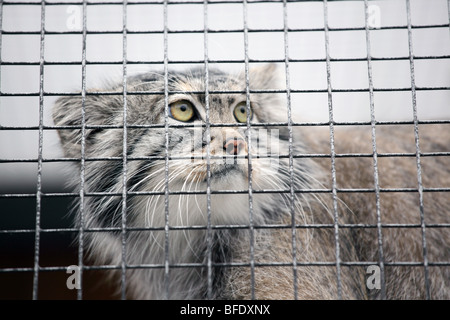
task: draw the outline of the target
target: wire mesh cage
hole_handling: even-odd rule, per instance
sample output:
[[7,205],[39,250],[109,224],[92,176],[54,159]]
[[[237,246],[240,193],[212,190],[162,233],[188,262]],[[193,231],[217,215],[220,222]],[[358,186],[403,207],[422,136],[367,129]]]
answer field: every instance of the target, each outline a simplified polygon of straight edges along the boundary
[[[449,34],[450,4],[447,0],[349,1],[214,1],[34,1],[25,1],[1,1],[0,6],[0,253],[0,296],[4,299],[125,299],[128,269],[162,269],[167,284],[172,269],[200,267],[207,271],[205,299],[213,297],[215,266],[250,269],[250,298],[258,298],[256,270],[274,266],[288,269],[294,278],[292,298],[299,298],[296,276],[301,268],[311,266],[334,271],[336,283],[336,298],[343,298],[341,280],[355,268],[379,267],[382,273],[391,266],[410,267],[423,274],[426,297],[431,298],[428,279],[435,269],[450,269],[449,253],[436,256],[426,241],[427,231],[439,232],[442,239],[450,239],[450,207],[439,207],[440,219],[432,220],[427,217],[437,199],[449,199],[450,179],[448,170],[438,179],[427,175],[438,158],[443,168],[450,168],[450,148],[446,134],[450,129],[450,39]],[[206,111],[214,94],[228,94],[208,84],[216,68],[234,73],[243,71],[245,87],[231,93],[244,95],[248,114],[251,94],[283,95],[287,111],[287,122],[265,124],[289,129],[289,153],[276,156],[285,159],[292,176],[295,158],[325,163],[328,185],[312,190],[297,190],[293,184],[277,189],[260,188],[249,178],[247,187],[219,191],[211,183],[209,162],[215,156],[207,152],[208,176],[205,190],[190,192],[169,189],[169,166],[176,156],[169,155],[168,129],[191,125],[173,125],[168,122],[170,96],[188,92],[205,94]],[[206,260],[200,263],[171,265],[168,256],[170,233],[179,231],[206,230],[209,238],[212,230],[234,229],[250,229],[251,241],[246,262],[214,261],[213,243],[207,247]],[[278,229],[292,231],[291,247],[303,245],[295,236],[303,230],[331,230],[336,239],[332,257],[326,261],[298,261],[294,252],[290,261],[256,261],[254,241],[258,230]],[[331,198],[333,218],[327,223],[288,224],[259,225],[252,220],[256,196],[283,192],[288,202],[298,193],[318,194]],[[162,188],[159,192],[134,191],[127,188],[129,165],[134,162],[159,158],[153,155],[141,160],[129,155],[127,134],[136,130],[150,132],[157,129],[166,130],[165,154],[158,159],[167,164]],[[121,202],[117,226],[90,228],[73,221],[87,218],[82,213],[87,202],[106,194],[86,189],[86,173],[92,165],[108,166],[106,162],[118,164],[121,169],[122,188],[106,195]],[[134,265],[127,261],[127,239],[136,231],[162,232],[166,238],[165,258],[158,264]],[[208,218],[205,225],[171,226],[168,219],[171,196],[203,194]],[[133,196],[151,197],[156,195],[166,199],[161,214],[166,216],[165,225],[136,228],[128,225],[127,202]],[[342,258],[339,237],[346,230],[368,230],[380,252],[375,261],[348,261]],[[90,234],[115,232],[121,240],[122,252],[118,263],[98,264],[86,258],[85,238]],[[383,256],[383,233],[396,231],[416,234],[421,261],[392,261]],[[246,195],[246,209],[250,217],[249,224],[213,223],[211,208],[217,195]],[[130,96],[156,96],[165,102],[163,125],[127,123]],[[103,129],[123,131],[120,156],[92,157],[84,154],[88,132]],[[122,123],[92,124],[86,121],[87,99],[118,96],[122,102]],[[295,153],[292,143],[292,128],[308,130],[325,129],[328,135],[328,151]],[[283,75],[283,88],[255,89],[250,86],[249,74],[253,67],[267,64],[277,65]],[[170,91],[169,72],[192,69],[201,70],[205,82],[202,92]],[[52,110],[59,97],[79,97],[81,122],[73,125],[56,125],[52,118]],[[387,218],[385,212],[396,208],[383,207],[391,196],[400,203],[410,196],[414,197],[417,220],[413,222]],[[373,207],[372,221],[340,221],[341,194],[362,206]],[[135,91],[129,88],[134,75],[154,71],[163,76],[163,90]],[[64,156],[57,133],[78,128],[83,136],[79,156]],[[371,185],[357,180],[350,183],[340,180],[339,168],[352,168],[352,161],[360,162],[373,173]],[[384,145],[376,138],[385,130],[399,127],[410,129],[401,140],[406,149],[398,150],[395,145]],[[412,183],[405,184],[386,168],[407,165],[415,167]],[[351,148],[343,142],[348,128],[359,128],[364,148]],[[66,186],[75,164],[79,179],[75,190]],[[208,112],[203,126],[206,132],[228,124],[209,122]],[[420,136],[439,127],[431,142],[421,143]],[[76,268],[79,284],[71,288],[68,279]],[[118,287],[106,279],[111,271],[118,273]],[[249,129],[252,124],[248,115],[239,127]],[[252,173],[252,156],[246,156],[246,165]],[[386,298],[385,284],[382,280],[380,298]],[[110,83],[117,84],[114,90],[103,89]],[[447,241],[441,250],[448,252],[450,245]],[[82,215],[75,215],[74,202]]]

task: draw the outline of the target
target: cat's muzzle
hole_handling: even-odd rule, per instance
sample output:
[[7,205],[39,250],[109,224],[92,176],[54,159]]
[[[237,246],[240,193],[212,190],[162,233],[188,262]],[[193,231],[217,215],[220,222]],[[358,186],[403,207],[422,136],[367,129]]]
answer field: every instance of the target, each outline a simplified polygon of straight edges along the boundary
[[233,137],[234,138],[229,138],[224,144],[224,149],[227,155],[238,155],[242,152],[246,151],[247,147],[247,145],[245,141],[241,138]]

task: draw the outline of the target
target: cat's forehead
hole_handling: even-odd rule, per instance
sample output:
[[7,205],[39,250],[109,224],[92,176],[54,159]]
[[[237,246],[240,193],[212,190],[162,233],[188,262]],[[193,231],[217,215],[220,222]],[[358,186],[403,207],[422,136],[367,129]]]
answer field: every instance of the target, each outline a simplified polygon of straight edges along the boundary
[[[207,75],[204,69],[196,69],[186,72],[174,73],[169,76],[169,87],[170,89],[182,91],[187,93],[203,91],[207,90],[213,93],[215,91],[237,91],[242,90],[246,87],[242,80],[237,76],[213,69],[208,71]],[[208,79],[208,86],[206,86],[206,79]]]

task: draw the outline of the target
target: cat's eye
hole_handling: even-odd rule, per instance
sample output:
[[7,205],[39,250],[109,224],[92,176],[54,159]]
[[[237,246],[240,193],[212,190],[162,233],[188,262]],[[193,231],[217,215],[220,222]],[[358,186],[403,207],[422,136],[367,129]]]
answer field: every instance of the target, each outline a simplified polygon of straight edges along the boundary
[[176,120],[186,122],[192,120],[195,114],[194,107],[191,102],[190,102],[186,100],[180,100],[169,105],[170,116]]
[[[247,107],[246,102],[242,102],[238,104],[237,104],[233,112],[235,118],[238,122],[243,123],[247,122]],[[250,107],[250,114],[249,119],[252,119],[252,111]]]

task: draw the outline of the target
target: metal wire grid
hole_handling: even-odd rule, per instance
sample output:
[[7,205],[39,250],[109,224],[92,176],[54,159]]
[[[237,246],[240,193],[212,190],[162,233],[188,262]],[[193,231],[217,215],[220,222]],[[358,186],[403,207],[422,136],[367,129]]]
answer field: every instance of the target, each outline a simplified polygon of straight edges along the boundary
[[[40,237],[42,233],[69,232],[78,234],[78,260],[80,271],[121,269],[121,298],[125,299],[126,270],[132,268],[165,268],[166,298],[170,295],[168,284],[170,280],[169,269],[177,267],[206,266],[199,264],[188,264],[170,265],[169,260],[169,234],[171,230],[184,230],[191,229],[206,230],[210,240],[212,230],[232,228],[249,228],[251,234],[250,263],[223,263],[219,266],[242,266],[251,268],[252,295],[255,299],[254,284],[254,268],[264,266],[283,266],[292,267],[295,299],[297,296],[297,267],[306,265],[335,267],[338,287],[338,297],[342,298],[341,277],[341,266],[367,266],[375,263],[381,267],[381,296],[385,299],[384,267],[389,265],[414,266],[424,267],[427,297],[429,299],[428,267],[433,266],[450,266],[450,262],[428,262],[425,228],[450,228],[450,224],[426,224],[424,218],[423,194],[427,192],[450,192],[450,188],[425,188],[422,183],[421,159],[425,157],[450,156],[450,152],[421,152],[419,140],[419,124],[449,124],[450,120],[423,121],[418,118],[416,98],[416,91],[450,90],[450,87],[420,87],[415,85],[414,60],[450,59],[450,55],[414,56],[411,30],[421,28],[448,28],[450,24],[412,26],[410,1],[406,0],[407,26],[387,26],[379,28],[384,30],[407,29],[409,55],[402,57],[371,57],[370,28],[368,24],[368,1],[364,0],[366,24],[364,28],[330,28],[328,22],[328,0],[322,0],[324,12],[324,28],[294,29],[288,27],[287,3],[296,1],[192,1],[182,2],[157,1],[135,2],[125,0],[121,3],[113,2],[92,3],[88,2],[11,2],[3,1],[0,5],[0,50],[2,35],[40,35],[40,60],[35,62],[12,62],[0,61],[1,66],[36,65],[40,69],[39,92],[22,92],[16,93],[0,92],[0,96],[39,96],[39,126],[1,126],[0,130],[39,130],[38,159],[0,159],[0,163],[38,163],[36,193],[3,193],[0,198],[36,198],[36,220],[34,229],[0,230],[0,234],[30,233],[35,235],[34,266],[30,268],[1,268],[0,272],[33,272],[33,299],[38,299],[39,273],[46,271],[66,271],[66,266],[41,267],[39,262],[40,250]],[[289,130],[289,154],[279,154],[279,158],[289,158],[290,189],[273,191],[253,189],[251,175],[252,162],[251,155],[247,156],[249,169],[248,190],[211,190],[211,181],[209,143],[207,147],[207,226],[169,226],[169,195],[180,194],[206,194],[200,191],[169,191],[168,174],[170,160],[182,158],[169,156],[168,146],[169,142],[168,103],[169,92],[168,85],[168,70],[170,64],[203,64],[205,76],[205,96],[207,141],[210,139],[210,128],[232,126],[228,124],[213,124],[209,122],[209,93],[229,93],[210,90],[208,86],[209,65],[218,63],[245,63],[246,87],[245,92],[235,91],[231,93],[245,93],[247,97],[247,108],[250,108],[249,93],[286,93],[288,110],[288,122],[258,124],[262,126],[287,126]],[[123,188],[121,193],[107,193],[108,196],[122,196],[122,222],[120,228],[86,229],[84,225],[84,197],[104,196],[104,193],[87,193],[84,189],[85,179],[84,172],[85,162],[98,160],[123,161]],[[95,64],[122,65],[123,84],[123,124],[116,126],[90,126],[85,123],[85,103],[87,95],[116,95],[110,92],[86,92],[86,66]],[[44,97],[81,95],[79,92],[48,92],[44,90],[44,66],[51,65],[81,65],[82,69],[82,126],[44,126]],[[127,232],[133,230],[163,230],[165,234],[165,261],[163,265],[129,266],[125,260]],[[421,228],[424,262],[384,262],[382,228],[407,228]],[[254,259],[253,233],[256,228],[290,228],[292,232],[292,263],[256,263]],[[85,232],[120,231],[122,236],[122,263],[118,266],[88,266],[83,263],[83,245]],[[296,258],[296,230],[301,228],[329,228],[334,229],[336,262],[299,262]],[[373,228],[377,230],[379,254],[379,262],[345,262],[340,260],[339,228]],[[165,226],[161,228],[127,228],[126,213],[128,195],[163,195],[165,199]],[[419,194],[420,224],[382,224],[380,212],[380,193],[414,192]],[[128,161],[143,160],[165,160],[165,192],[131,192],[126,189]],[[253,194],[270,192],[286,193],[290,195],[291,224],[256,226],[253,222]],[[295,225],[294,197],[296,193],[320,193],[331,194],[333,201],[334,223],[324,224]],[[418,188],[381,188],[378,179],[378,158],[394,156],[416,158]],[[332,185],[330,189],[296,190],[293,184],[293,162],[294,158],[331,158],[331,171]],[[250,225],[211,225],[211,194],[240,194],[249,194]],[[80,228],[41,228],[42,200],[46,197],[80,197]],[[338,224],[338,193],[375,193],[377,224]],[[350,157],[372,158],[375,188],[337,189],[335,159]],[[80,192],[46,193],[42,192],[42,167],[44,162],[80,162]],[[164,125],[128,125],[127,120],[127,95],[147,95],[164,94],[166,119]],[[373,92],[410,91],[412,95],[413,121],[376,121],[374,107]],[[166,141],[165,157],[127,157],[127,132],[128,128],[164,128]],[[332,95],[337,92],[369,92],[371,118],[369,122],[338,122],[334,120]],[[67,129],[82,129],[81,158],[43,158],[43,130],[62,130]],[[94,128],[111,129],[123,129],[123,157],[85,158],[85,130]],[[376,127],[380,125],[414,125],[416,153],[377,153]],[[291,93],[314,93],[327,93],[329,122],[293,122],[291,114]],[[296,126],[328,126],[330,131],[330,154],[294,154],[292,144],[292,129]],[[412,86],[400,88],[378,88],[373,85],[372,61],[385,61],[390,60],[409,60]],[[127,92],[128,65],[164,64],[165,92]],[[82,61],[57,62],[44,60],[45,36],[54,34],[82,34]],[[336,126],[371,126],[372,153],[337,154],[335,150],[334,130]],[[331,85],[331,62],[367,61],[369,86],[361,89],[333,89]],[[86,39],[88,34],[123,34],[123,56],[121,61],[95,62],[86,60]],[[289,44],[288,32],[324,31],[326,59],[291,59],[288,55]],[[164,38],[164,61],[132,61],[127,59],[127,35],[132,34],[143,34],[162,33]],[[41,32],[27,31],[3,31],[3,6],[16,4],[41,6]],[[284,63],[286,75],[286,90],[254,90],[249,88],[249,64],[263,62]],[[367,58],[331,58],[330,53],[329,31],[356,31],[365,31],[366,37]],[[326,62],[327,89],[292,89],[290,85],[290,62]],[[208,35],[214,33],[244,33],[245,60],[211,60],[208,55]],[[168,54],[168,36],[172,33],[202,33],[204,37],[204,59],[199,61],[194,60],[170,61]],[[45,31],[45,10],[47,6],[70,5],[83,5],[83,31]],[[136,4],[162,5],[164,9],[164,29],[160,31],[131,31],[127,29],[127,7]],[[250,59],[248,52],[248,34],[255,32],[283,32],[285,59]],[[247,3],[261,3],[265,2],[281,2],[283,6],[283,29],[249,29],[247,21]],[[168,5],[181,4],[204,4],[204,30],[185,30],[173,31],[168,28]],[[209,30],[208,25],[208,6],[218,3],[243,3],[244,29],[220,30]],[[122,5],[123,31],[87,31],[87,9],[88,5]],[[219,265],[212,262],[212,250],[210,241],[207,250],[208,289],[207,296],[212,297],[212,267]],[[189,127],[189,123],[169,126],[176,128]],[[78,300],[83,298],[83,289],[77,291]],[[251,127],[248,118],[247,123],[233,126]],[[249,136],[247,143],[252,144]]]

